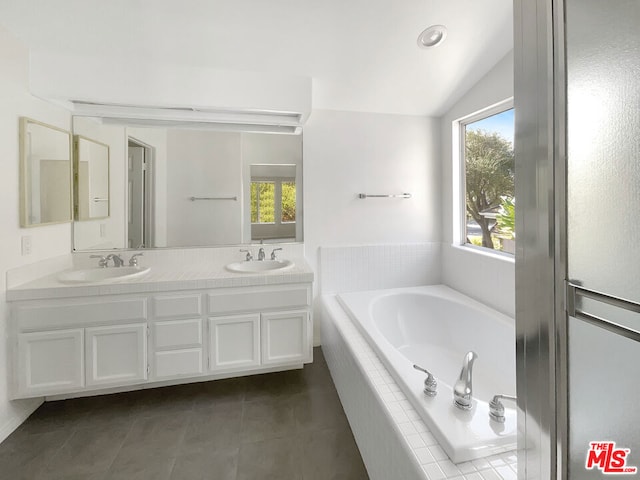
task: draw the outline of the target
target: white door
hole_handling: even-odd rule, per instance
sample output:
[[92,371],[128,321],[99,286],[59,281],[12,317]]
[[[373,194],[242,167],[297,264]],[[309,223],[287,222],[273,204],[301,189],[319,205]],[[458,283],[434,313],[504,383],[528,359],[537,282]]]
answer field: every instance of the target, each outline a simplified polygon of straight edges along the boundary
[[145,242],[145,230],[144,232],[145,221],[144,212],[145,214],[146,161],[144,148],[129,143],[128,148],[128,248],[141,248]]
[[86,382],[87,386],[108,384],[113,385],[136,383],[147,379],[147,328],[146,323],[86,328],[85,332],[86,338]]
[[308,362],[311,360],[310,316],[308,311],[304,310],[267,313],[261,315],[262,355],[262,365]]
[[19,356],[17,377],[19,396],[33,396],[37,394],[58,393],[82,388],[84,386],[83,329],[78,329],[45,332],[25,333],[18,336],[18,346]]
[[260,365],[260,314],[251,314],[209,318],[209,366],[211,370],[226,370],[243,369]]

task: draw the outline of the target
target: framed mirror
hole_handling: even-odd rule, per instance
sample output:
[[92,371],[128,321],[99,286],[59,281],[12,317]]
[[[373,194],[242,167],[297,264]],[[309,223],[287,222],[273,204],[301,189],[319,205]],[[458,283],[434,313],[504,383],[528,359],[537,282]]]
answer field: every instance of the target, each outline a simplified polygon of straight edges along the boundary
[[78,135],[74,135],[74,220],[82,221],[105,218],[109,217],[110,196],[109,187],[109,145]]
[[27,227],[68,222],[72,221],[72,207],[71,180],[72,176],[71,159],[71,134],[65,130],[24,117],[20,117],[20,221],[22,227]]
[[[92,218],[74,223],[74,250],[164,248],[232,245],[265,242],[302,242],[302,135],[243,131],[239,126],[214,125],[173,122],[167,125],[143,121],[77,116],[73,118],[74,134],[96,142],[109,152],[109,217]],[[256,188],[265,183],[274,187],[257,197]]]

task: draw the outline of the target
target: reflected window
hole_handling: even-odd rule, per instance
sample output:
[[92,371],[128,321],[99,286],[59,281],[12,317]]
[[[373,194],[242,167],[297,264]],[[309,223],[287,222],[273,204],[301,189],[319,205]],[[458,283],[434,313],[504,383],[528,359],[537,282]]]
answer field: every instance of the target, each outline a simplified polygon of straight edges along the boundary
[[271,224],[275,222],[275,207],[276,203],[275,198],[275,182],[259,181],[261,182],[251,182],[251,222],[262,224],[269,223]]
[[296,187],[295,182],[291,181],[281,182],[281,222],[285,223],[296,222]]

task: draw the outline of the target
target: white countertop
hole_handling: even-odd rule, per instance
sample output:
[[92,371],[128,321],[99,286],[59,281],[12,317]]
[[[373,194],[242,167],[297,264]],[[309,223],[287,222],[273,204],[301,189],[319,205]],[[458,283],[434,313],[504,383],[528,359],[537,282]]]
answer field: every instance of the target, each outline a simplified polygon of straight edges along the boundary
[[150,272],[141,277],[119,280],[108,283],[64,284],[57,280],[59,271],[7,289],[7,300],[9,301],[120,294],[151,293],[168,291],[205,289],[299,283],[311,283],[314,278],[314,273],[303,258],[293,258],[295,265],[287,270],[264,273],[236,273],[226,270],[224,266],[213,266],[194,264],[178,267],[174,265],[165,267],[151,266]]

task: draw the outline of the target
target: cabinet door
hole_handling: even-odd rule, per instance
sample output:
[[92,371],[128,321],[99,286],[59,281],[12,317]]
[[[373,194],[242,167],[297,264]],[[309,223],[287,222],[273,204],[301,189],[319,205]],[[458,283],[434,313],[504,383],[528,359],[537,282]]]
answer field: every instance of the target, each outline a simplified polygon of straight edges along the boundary
[[311,360],[310,317],[308,310],[266,313],[261,315],[262,347],[262,365],[307,362]]
[[260,314],[255,314],[209,318],[209,369],[214,370],[226,370],[243,369],[260,365]]
[[86,380],[86,385],[114,385],[136,383],[147,379],[147,328],[145,323],[135,324],[87,328],[85,332],[86,336],[86,363],[87,367]]
[[18,335],[18,350],[19,354],[17,375],[19,396],[32,396],[36,394],[59,393],[84,387],[84,360],[83,329],[77,329],[45,332],[25,333]]

